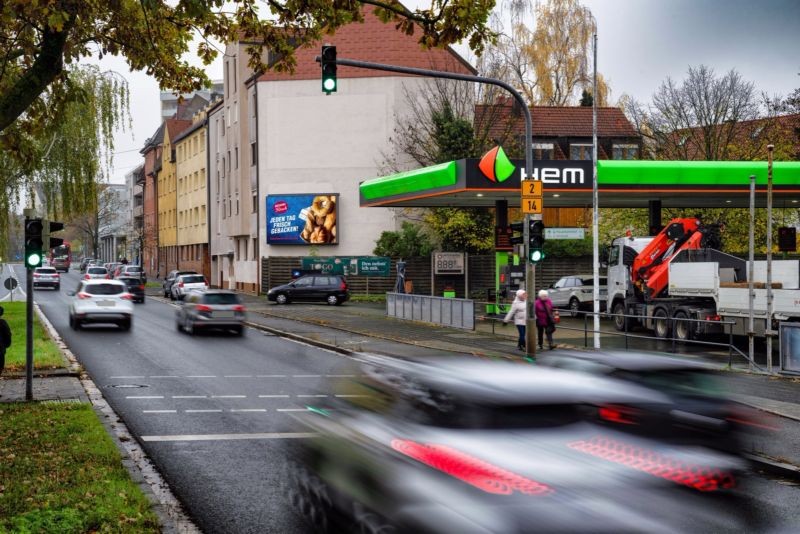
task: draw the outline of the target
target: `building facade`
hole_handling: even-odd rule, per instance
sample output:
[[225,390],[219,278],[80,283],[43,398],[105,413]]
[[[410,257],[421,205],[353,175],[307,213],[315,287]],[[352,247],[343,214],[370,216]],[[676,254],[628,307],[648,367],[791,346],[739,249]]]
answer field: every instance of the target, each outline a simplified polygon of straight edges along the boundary
[[177,185],[175,149],[172,142],[182,131],[191,125],[190,121],[175,119],[168,119],[165,124],[160,163],[156,164],[158,215],[157,213],[158,233],[158,265],[157,276],[163,277],[170,271],[178,268],[177,227]]
[[156,277],[159,263],[158,254],[158,216],[157,167],[160,163],[165,123],[162,123],[154,134],[149,138],[140,152],[144,157],[143,171],[144,175],[143,202],[142,257],[142,265],[146,272],[151,273]]
[[103,262],[115,262],[127,258],[127,241],[131,223],[130,198],[125,184],[104,184],[98,194],[98,257]]
[[209,106],[207,113],[207,150],[209,157],[207,177],[209,194],[208,213],[210,269],[210,284],[215,287],[222,288],[228,288],[235,287],[233,263],[233,240],[228,233],[227,222],[227,203],[223,201],[226,191],[223,187],[225,176],[225,166],[220,163],[222,152],[221,146],[225,145],[225,108],[221,99]]

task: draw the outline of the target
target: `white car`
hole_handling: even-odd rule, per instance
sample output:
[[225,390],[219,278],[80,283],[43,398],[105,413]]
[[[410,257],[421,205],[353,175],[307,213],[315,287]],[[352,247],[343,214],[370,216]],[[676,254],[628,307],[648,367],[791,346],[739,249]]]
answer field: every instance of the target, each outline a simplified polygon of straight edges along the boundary
[[42,287],[50,287],[58,291],[60,288],[60,276],[57,271],[57,270],[51,267],[39,267],[34,269],[33,278],[33,288]]
[[[586,275],[576,275],[566,276],[561,278],[547,290],[554,307],[568,309],[572,317],[578,316],[580,310],[586,310],[588,311],[593,309],[593,277],[590,273]],[[600,307],[601,311],[605,310],[607,294],[607,276],[600,276]]]
[[174,300],[182,300],[190,291],[205,291],[209,288],[205,277],[201,274],[184,274],[177,277],[171,287],[171,298]]
[[76,291],[68,293],[71,298],[69,309],[69,325],[74,330],[79,330],[85,323],[100,323],[115,324],[124,330],[129,330],[132,326],[134,305],[133,304],[133,295],[128,292],[124,282],[116,280],[81,280]]
[[110,279],[110,275],[107,269],[103,267],[91,265],[87,267],[85,274],[83,276],[83,280],[100,279]]

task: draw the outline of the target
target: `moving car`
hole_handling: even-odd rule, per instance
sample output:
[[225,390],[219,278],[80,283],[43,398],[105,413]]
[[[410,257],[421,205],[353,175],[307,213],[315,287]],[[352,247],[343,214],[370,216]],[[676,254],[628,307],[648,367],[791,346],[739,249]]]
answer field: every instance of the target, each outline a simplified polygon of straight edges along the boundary
[[81,260],[79,267],[80,272],[83,273],[86,269],[88,265],[93,264],[96,260],[92,258],[91,258],[86,257]]
[[203,275],[194,273],[196,274],[184,274],[177,276],[171,287],[170,293],[173,300],[182,300],[189,292],[196,291],[204,291],[208,289],[208,283]]
[[97,279],[111,279],[108,271],[105,267],[95,266],[89,265],[86,269],[86,271],[83,277],[84,280]]
[[58,257],[54,257],[52,261],[52,265],[56,270],[60,270],[64,272],[69,272],[70,261],[67,256],[60,256]]
[[724,377],[712,366],[704,362],[655,353],[619,350],[591,351],[578,351],[566,349],[557,353],[542,354],[537,360],[538,365],[581,372],[613,379],[624,385],[631,384],[650,389],[664,395],[669,404],[649,405],[638,407],[616,407],[617,414],[605,420],[627,431],[654,436],[673,442],[700,445],[739,454],[748,435],[768,430],[772,424],[767,417],[746,406],[731,400],[725,393]]
[[33,276],[33,288],[42,287],[50,287],[56,290],[60,290],[60,276],[55,268],[51,267],[38,267],[34,269]]
[[[513,363],[454,357],[410,361],[360,354],[360,372],[335,384],[324,405],[316,404],[297,416],[312,437],[292,441],[296,454],[286,478],[290,500],[317,532],[487,532],[510,533],[537,532],[624,532],[739,531],[758,528],[745,522],[756,521],[747,507],[734,498],[745,464],[734,456],[695,447],[683,447],[621,432],[597,423],[603,409],[610,405],[631,405],[667,402],[663,395],[653,390],[585,374]],[[718,509],[730,501],[729,511]]]
[[171,292],[172,284],[176,281],[177,276],[185,274],[200,274],[195,271],[191,270],[173,270],[168,273],[166,277],[162,283],[162,287],[163,295],[166,298],[171,297]]
[[240,336],[244,334],[245,309],[236,293],[226,290],[209,290],[204,292],[192,292],[186,296],[183,303],[176,311],[176,328],[180,331],[185,331],[191,335],[199,331],[205,331],[214,329],[225,330],[230,330]]
[[[578,311],[582,310],[593,311],[593,295],[594,287],[592,274],[587,275],[574,275],[562,277],[548,289],[548,295],[555,307],[568,309],[573,317],[579,315]],[[600,311],[605,310],[607,297],[607,276],[599,276],[600,288]]]
[[119,278],[125,276],[131,276],[136,277],[141,279],[143,283],[146,282],[146,274],[140,265],[131,265],[119,264],[114,271],[113,278]]
[[69,293],[71,300],[69,306],[69,325],[74,330],[78,330],[87,323],[101,323],[116,324],[122,329],[127,331],[132,327],[133,317],[133,296],[128,292],[125,284],[118,280],[94,280],[81,280],[76,291]]
[[346,279],[343,275],[312,274],[298,278],[290,283],[278,286],[269,290],[267,296],[269,300],[281,304],[287,304],[294,301],[315,301],[326,302],[330,305],[339,305],[349,300],[349,291]]
[[122,276],[118,276],[116,279],[123,282],[126,286],[127,291],[133,296],[133,301],[136,303],[145,303],[145,282],[137,276],[131,275],[124,275]]

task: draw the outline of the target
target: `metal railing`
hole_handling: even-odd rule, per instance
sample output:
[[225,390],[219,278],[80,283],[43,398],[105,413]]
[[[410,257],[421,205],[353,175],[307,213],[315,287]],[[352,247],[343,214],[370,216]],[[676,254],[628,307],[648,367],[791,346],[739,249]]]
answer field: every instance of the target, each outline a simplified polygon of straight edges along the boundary
[[386,310],[387,316],[401,319],[417,321],[470,330],[474,330],[475,322],[474,301],[470,299],[449,298],[414,294],[386,293]]

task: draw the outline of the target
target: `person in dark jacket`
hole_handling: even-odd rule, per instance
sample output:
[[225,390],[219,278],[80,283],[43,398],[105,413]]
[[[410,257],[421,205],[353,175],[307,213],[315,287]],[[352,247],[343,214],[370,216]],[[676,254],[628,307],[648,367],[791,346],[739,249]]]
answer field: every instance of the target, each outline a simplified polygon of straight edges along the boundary
[[537,340],[539,349],[543,350],[544,335],[546,334],[549,348],[554,350],[555,346],[553,340],[553,333],[556,329],[555,325],[555,321],[553,313],[553,305],[546,290],[540,290],[534,306],[537,329]]
[[2,316],[4,312],[4,308],[0,305],[0,373],[1,375],[5,364],[5,355],[7,348],[11,346],[12,338],[11,332],[7,321]]

